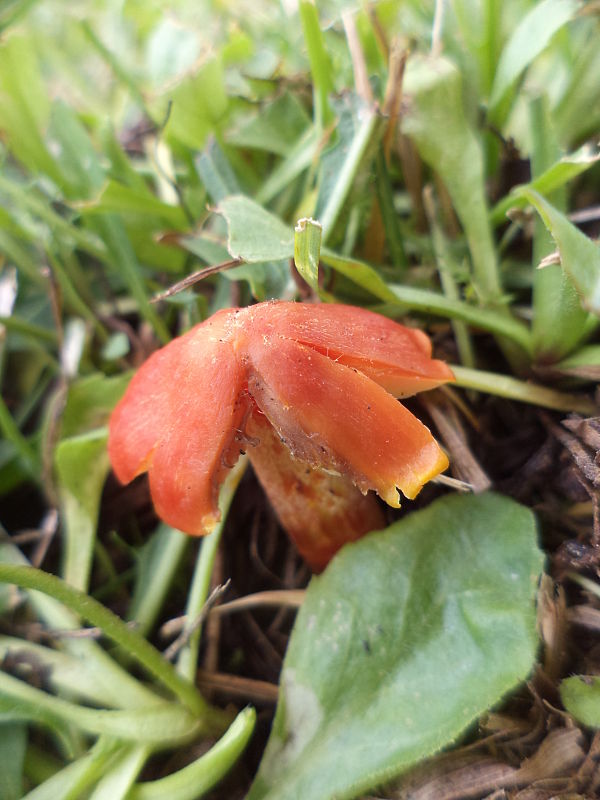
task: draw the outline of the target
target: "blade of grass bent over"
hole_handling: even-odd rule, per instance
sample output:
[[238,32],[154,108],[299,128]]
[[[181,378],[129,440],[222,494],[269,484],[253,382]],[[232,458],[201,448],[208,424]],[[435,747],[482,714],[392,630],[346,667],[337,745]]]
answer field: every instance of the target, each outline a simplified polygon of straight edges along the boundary
[[529,189],[523,189],[522,194],[536,209],[556,242],[561,258],[561,266],[573,282],[579,294],[581,305],[596,315],[600,317],[600,247],[577,228],[562,214],[540,195],[536,192]]
[[[554,250],[553,238],[539,216],[535,221],[533,249],[533,305],[532,340],[536,359],[542,363],[555,362],[572,351],[586,334],[587,314],[581,305],[572,281],[559,265],[550,265],[542,269],[536,269],[542,260]],[[533,180],[532,187],[542,184],[541,178],[548,173],[560,158],[560,149],[553,130],[546,95],[533,98],[530,104],[530,127],[532,143],[531,164]],[[556,189],[548,199],[557,209],[565,213],[567,200],[565,186]]]

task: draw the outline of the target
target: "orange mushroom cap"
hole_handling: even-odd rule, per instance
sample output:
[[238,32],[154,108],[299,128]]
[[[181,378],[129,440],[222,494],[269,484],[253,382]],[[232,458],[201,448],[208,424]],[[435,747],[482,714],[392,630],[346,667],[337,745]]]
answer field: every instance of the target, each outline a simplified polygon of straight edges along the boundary
[[372,488],[391,505],[399,506],[397,488],[412,499],[426,482],[446,468],[449,462],[426,427],[395,399],[454,380],[451,371],[445,363],[431,358],[431,344],[425,334],[363,309],[341,305],[307,305],[285,302],[267,302],[246,308],[221,311],[152,355],[135,375],[110,420],[108,451],[118,480],[125,483],[147,470],[151,492],[158,515],[171,526],[197,536],[209,532],[219,518],[218,490],[226,474],[248,443],[244,441],[245,423],[251,410],[259,408],[294,456],[313,466],[344,474],[364,492]]

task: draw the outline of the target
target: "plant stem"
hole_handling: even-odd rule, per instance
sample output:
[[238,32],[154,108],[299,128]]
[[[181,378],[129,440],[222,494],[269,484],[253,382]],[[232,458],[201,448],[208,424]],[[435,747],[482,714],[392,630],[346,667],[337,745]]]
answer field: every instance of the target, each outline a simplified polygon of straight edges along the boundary
[[[187,625],[191,626],[200,614],[208,596],[215,558],[228,510],[247,465],[247,458],[241,457],[233,469],[229,472],[220,492],[219,507],[221,518],[215,530],[203,539],[196,565],[188,598],[186,609]],[[191,682],[195,679],[202,626],[198,626],[191,635],[188,642],[180,652],[176,667],[177,673]]]
[[530,333],[526,325],[512,317],[496,310],[486,309],[430,291],[406,286],[392,285],[390,287],[399,301],[413,309],[452,319],[460,320],[499,336],[504,337],[517,344],[529,355],[531,349],[531,340]]
[[586,415],[598,415],[598,406],[588,398],[559,391],[532,383],[516,379],[510,376],[452,365],[452,369],[456,378],[456,385],[465,388],[473,389],[498,396],[564,412],[576,412]]

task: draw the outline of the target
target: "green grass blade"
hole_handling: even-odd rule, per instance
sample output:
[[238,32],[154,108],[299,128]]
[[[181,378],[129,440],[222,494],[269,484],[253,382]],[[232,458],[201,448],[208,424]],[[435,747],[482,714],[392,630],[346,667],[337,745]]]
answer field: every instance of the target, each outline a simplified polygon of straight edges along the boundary
[[480,298],[487,304],[497,303],[502,296],[496,254],[488,218],[483,157],[481,144],[467,118],[463,102],[461,73],[451,62],[443,58],[434,59],[415,57],[408,60],[405,76],[405,92],[410,96],[410,108],[403,118],[403,131],[414,140],[421,156],[443,179],[465,232],[473,264],[473,281]]
[[318,12],[315,4],[309,0],[300,0],[299,9],[303,32],[308,54],[313,86],[315,122],[318,128],[322,130],[332,122],[334,116],[329,103],[329,96],[333,89],[332,71],[319,22]]
[[92,624],[101,628],[108,637],[121,646],[161,683],[181,700],[183,704],[202,719],[210,727],[221,728],[225,718],[223,714],[209,707],[194,686],[175,672],[173,668],[149,642],[130,628],[112,612],[89,596],[71,587],[56,577],[29,566],[17,566],[9,564],[0,564],[0,582],[13,583],[23,588],[35,589],[46,594],[61,602]]

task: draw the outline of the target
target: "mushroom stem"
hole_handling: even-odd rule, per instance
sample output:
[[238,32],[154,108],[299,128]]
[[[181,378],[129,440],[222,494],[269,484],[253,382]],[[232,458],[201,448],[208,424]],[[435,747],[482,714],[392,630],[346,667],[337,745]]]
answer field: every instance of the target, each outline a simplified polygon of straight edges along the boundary
[[305,462],[294,458],[264,415],[256,408],[246,423],[247,438],[258,440],[258,445],[248,448],[249,460],[282,525],[302,555],[314,572],[322,571],[334,554],[345,544],[358,539],[368,532],[385,526],[385,516],[373,492],[364,495],[346,478],[313,468]]

